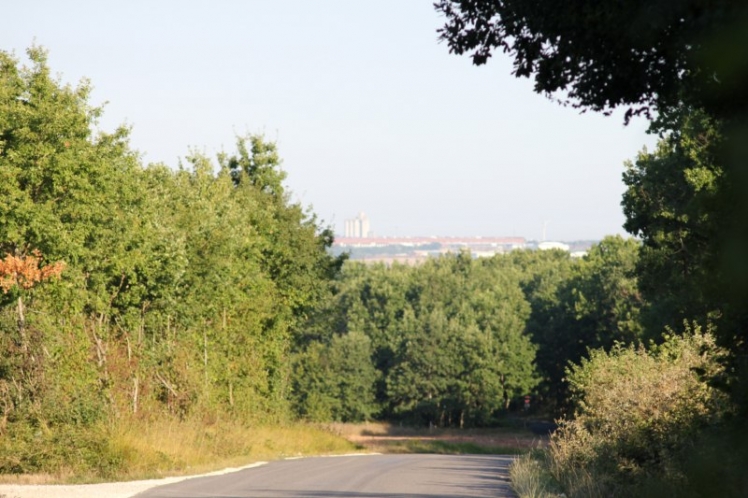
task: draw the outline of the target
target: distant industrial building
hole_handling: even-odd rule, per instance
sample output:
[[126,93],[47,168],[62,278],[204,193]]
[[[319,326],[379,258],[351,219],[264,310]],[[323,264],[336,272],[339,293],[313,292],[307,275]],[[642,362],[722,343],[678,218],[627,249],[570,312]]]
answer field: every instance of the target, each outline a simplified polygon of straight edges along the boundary
[[420,237],[375,237],[347,236],[336,238],[334,245],[348,247],[381,247],[394,245],[417,248],[421,246],[434,244],[452,249],[465,249],[478,250],[483,249],[487,250],[497,248],[504,250],[520,249],[525,247],[526,241],[524,237],[442,237],[438,236]]
[[345,220],[344,233],[346,238],[366,238],[370,237],[370,226],[368,218],[363,212],[360,212],[356,218]]
[[333,253],[349,252],[351,259],[372,262],[398,263],[413,264],[424,261],[431,257],[468,250],[475,257],[488,257],[527,247],[523,237],[375,237],[338,237],[333,244]]
[[371,263],[400,264],[418,264],[431,258],[468,251],[474,258],[491,257],[520,249],[541,250],[559,250],[567,252],[574,258],[583,257],[587,251],[596,241],[576,241],[567,243],[547,241],[528,241],[523,237],[471,236],[377,236],[371,231],[369,218],[361,211],[356,217],[344,220],[344,234],[336,236],[330,251],[335,255],[347,253],[350,259]]
[[555,242],[545,241],[538,244],[537,248],[540,250],[553,250],[570,251],[570,245],[559,242]]

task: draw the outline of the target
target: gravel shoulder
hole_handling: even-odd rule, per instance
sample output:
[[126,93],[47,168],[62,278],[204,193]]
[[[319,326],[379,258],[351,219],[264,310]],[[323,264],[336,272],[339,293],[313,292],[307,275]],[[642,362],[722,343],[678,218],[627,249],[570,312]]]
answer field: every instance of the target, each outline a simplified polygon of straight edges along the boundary
[[14,484],[0,484],[0,498],[129,498],[137,494],[157,486],[179,482],[196,477],[217,476],[264,465],[268,462],[258,462],[239,468],[230,468],[208,474],[172,477],[160,479],[94,484],[72,485],[36,485]]

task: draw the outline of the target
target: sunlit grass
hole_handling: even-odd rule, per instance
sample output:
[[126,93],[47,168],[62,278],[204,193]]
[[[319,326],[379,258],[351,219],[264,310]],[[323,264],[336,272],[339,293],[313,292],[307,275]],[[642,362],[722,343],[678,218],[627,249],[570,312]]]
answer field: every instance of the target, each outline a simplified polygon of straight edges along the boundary
[[510,477],[512,487],[520,498],[556,498],[564,495],[557,491],[558,487],[547,468],[544,458],[544,455],[540,452],[533,452],[521,456],[514,461],[510,467]]
[[220,422],[208,426],[203,423],[168,420],[148,424],[127,426],[116,431],[112,438],[113,449],[125,455],[131,463],[125,468],[123,477],[135,479],[190,473],[201,473],[229,467],[243,466],[256,461],[276,459],[288,456],[294,456],[341,453],[355,451],[358,447],[340,437],[307,424],[293,424],[277,426],[248,426],[232,421]]
[[96,437],[102,444],[96,446],[98,466],[75,457],[86,447],[55,448],[56,459],[54,464],[45,466],[49,472],[0,475],[0,482],[21,483],[75,483],[146,479],[180,475],[198,474],[233,467],[241,467],[255,462],[277,459],[289,456],[300,456],[347,453],[360,450],[359,446],[319,427],[301,423],[291,423],[283,425],[249,425],[230,420],[207,423],[200,421],[182,421],[168,418],[154,421],[127,421],[111,427],[94,429],[80,435],[83,439]]

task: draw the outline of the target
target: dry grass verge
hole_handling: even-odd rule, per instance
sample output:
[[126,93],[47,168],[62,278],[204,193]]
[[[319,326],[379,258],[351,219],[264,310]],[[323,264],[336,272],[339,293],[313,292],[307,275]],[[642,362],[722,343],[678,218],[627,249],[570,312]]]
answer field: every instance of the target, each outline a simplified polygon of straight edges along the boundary
[[510,468],[510,477],[512,487],[520,498],[558,498],[564,496],[559,490],[557,484],[549,472],[547,464],[545,460],[547,457],[543,451],[524,454],[515,460]]
[[208,472],[229,467],[237,467],[261,460],[269,460],[292,456],[347,453],[361,448],[341,437],[319,427],[301,423],[272,426],[249,426],[233,421],[223,421],[207,424],[196,421],[181,421],[168,419],[149,422],[132,422],[113,428],[101,429],[102,444],[98,449],[102,449],[101,461],[107,463],[97,468],[82,467],[71,451],[71,458],[44,473],[0,475],[0,482],[18,484],[87,483],[149,479]]

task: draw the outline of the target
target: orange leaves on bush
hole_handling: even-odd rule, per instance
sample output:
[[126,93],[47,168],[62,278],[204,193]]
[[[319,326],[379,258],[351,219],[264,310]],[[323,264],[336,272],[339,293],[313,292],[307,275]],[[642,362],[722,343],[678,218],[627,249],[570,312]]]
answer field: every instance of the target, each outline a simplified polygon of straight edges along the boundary
[[20,257],[8,254],[0,262],[0,288],[5,294],[14,287],[17,286],[23,289],[28,289],[40,282],[53,278],[58,278],[64,269],[65,265],[64,261],[59,261],[52,264],[41,267],[41,254],[38,250],[34,250],[31,255]]

